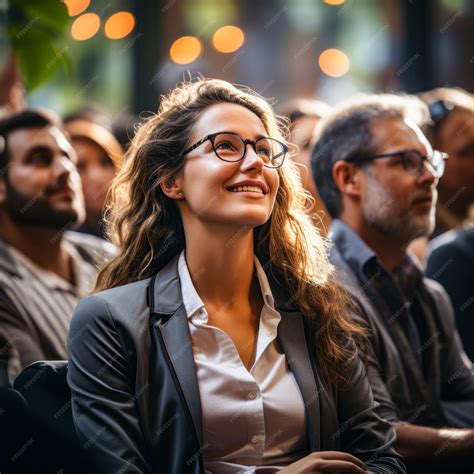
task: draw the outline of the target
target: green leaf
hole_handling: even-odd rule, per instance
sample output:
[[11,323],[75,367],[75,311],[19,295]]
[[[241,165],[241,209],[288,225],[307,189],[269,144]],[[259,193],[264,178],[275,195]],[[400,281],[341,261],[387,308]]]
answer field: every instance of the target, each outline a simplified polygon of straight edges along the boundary
[[65,32],[70,20],[67,11],[66,5],[61,0],[38,0],[33,2],[29,0],[10,0],[8,15],[8,32],[17,56],[25,85],[30,92],[48,80],[61,68],[71,74],[72,68],[71,61],[67,53],[68,47],[58,48],[59,41],[65,44]]
[[53,76],[53,75],[63,63],[61,57],[62,53],[55,48],[49,36],[40,30],[31,28],[26,32],[19,35],[18,33],[13,35],[14,40],[13,43],[22,73],[23,79],[27,88],[30,92],[44,82]]
[[36,22],[38,27],[42,27],[46,30],[50,30],[52,33],[57,35],[65,32],[70,20],[65,3],[59,0],[43,0],[39,1],[23,0],[10,0],[10,5],[24,13],[31,20],[32,18]]

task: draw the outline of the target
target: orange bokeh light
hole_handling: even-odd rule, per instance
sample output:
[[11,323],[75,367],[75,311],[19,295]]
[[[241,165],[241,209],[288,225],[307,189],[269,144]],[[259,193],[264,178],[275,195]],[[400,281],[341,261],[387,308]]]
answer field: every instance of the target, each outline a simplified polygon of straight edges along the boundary
[[92,38],[96,34],[100,27],[100,19],[98,15],[94,13],[87,13],[78,17],[73,23],[71,27],[71,33],[72,37],[76,40],[83,41]]
[[334,77],[339,77],[347,73],[349,69],[350,65],[350,61],[346,54],[342,51],[337,49],[328,49],[323,51],[319,57],[319,65],[322,71],[329,76]]
[[87,9],[90,4],[90,0],[63,0],[67,7],[69,16],[76,16],[78,15]]
[[184,36],[179,38],[171,45],[169,53],[172,61],[178,64],[187,64],[192,62],[198,58],[202,51],[202,46],[200,41],[198,38],[191,36]]
[[220,28],[214,33],[212,40],[213,45],[216,50],[223,53],[231,53],[239,49],[243,45],[245,37],[243,31],[239,28],[235,26],[228,25]]
[[344,0],[325,0],[325,4],[326,3],[330,5],[340,5],[346,1]]
[[113,14],[113,15],[108,18],[104,28],[105,36],[111,39],[119,39],[123,38],[129,34],[133,29],[135,25],[135,19],[132,13],[124,11]]

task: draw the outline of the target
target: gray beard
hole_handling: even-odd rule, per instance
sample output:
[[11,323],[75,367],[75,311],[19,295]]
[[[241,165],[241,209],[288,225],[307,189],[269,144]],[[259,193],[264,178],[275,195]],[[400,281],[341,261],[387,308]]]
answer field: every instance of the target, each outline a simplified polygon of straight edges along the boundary
[[421,223],[413,216],[408,213],[401,216],[397,209],[396,198],[373,177],[368,173],[367,174],[369,186],[370,199],[362,208],[362,210],[366,223],[381,234],[389,236],[407,245],[417,238],[430,235],[434,229],[435,222],[433,209],[433,214],[426,224]]

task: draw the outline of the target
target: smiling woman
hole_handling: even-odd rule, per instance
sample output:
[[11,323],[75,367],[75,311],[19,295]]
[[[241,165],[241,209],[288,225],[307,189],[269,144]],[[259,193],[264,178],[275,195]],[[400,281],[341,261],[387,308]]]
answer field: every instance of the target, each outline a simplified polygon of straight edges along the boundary
[[69,339],[69,374],[74,420],[78,433],[84,441],[92,439],[105,473],[125,469],[129,472],[253,472],[263,466],[267,472],[383,472],[383,466],[390,466],[392,472],[405,472],[394,446],[394,431],[379,415],[354,340],[363,340],[364,332],[349,318],[350,304],[334,278],[326,253],[327,246],[304,211],[306,198],[293,163],[284,160],[288,149],[270,106],[261,97],[215,79],[183,84],[162,99],[159,113],[140,127],[112,189],[108,221],[109,236],[118,247],[118,255],[100,273],[96,294],[81,301],[74,314]]

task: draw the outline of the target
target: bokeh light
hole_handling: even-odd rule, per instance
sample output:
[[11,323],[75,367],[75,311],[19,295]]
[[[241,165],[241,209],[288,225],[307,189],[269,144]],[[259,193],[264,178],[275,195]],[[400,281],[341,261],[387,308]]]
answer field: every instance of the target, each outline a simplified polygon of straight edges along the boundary
[[245,37],[243,31],[238,27],[229,25],[219,28],[214,34],[212,40],[213,45],[216,50],[223,53],[231,53],[236,51],[243,45]]
[[100,19],[98,15],[94,13],[87,13],[78,17],[73,23],[71,27],[71,33],[72,37],[76,40],[83,41],[92,38],[96,34],[100,27]]
[[344,0],[324,0],[326,4],[333,5],[340,5],[344,3],[346,1]]
[[179,38],[171,45],[169,54],[172,61],[178,64],[188,64],[192,62],[198,58],[202,51],[202,46],[200,41],[198,38],[191,36],[184,36]]
[[124,11],[113,14],[108,19],[105,24],[104,30],[105,36],[109,38],[114,40],[123,38],[129,34],[133,29],[135,25],[135,19],[132,13]]
[[339,77],[347,73],[350,66],[350,62],[348,57],[343,51],[336,49],[328,49],[323,51],[319,57],[319,65],[322,71],[329,76],[334,77]]
[[65,5],[66,4],[68,11],[69,16],[76,16],[80,14],[87,9],[90,4],[90,0],[64,0]]

